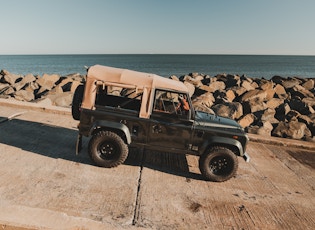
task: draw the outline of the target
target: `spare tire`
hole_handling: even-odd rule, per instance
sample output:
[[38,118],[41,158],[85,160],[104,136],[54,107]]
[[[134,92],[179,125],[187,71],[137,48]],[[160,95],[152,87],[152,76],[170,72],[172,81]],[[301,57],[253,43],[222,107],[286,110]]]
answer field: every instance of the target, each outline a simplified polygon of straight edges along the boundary
[[84,85],[79,85],[76,89],[73,96],[72,105],[72,115],[73,119],[78,120],[80,120],[80,115],[81,113],[80,108],[82,103],[84,91]]

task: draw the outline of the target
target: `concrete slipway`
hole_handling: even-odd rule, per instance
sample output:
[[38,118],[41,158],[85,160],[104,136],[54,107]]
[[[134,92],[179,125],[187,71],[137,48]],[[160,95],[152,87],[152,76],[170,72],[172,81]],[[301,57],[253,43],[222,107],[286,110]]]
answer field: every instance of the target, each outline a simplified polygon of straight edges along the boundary
[[247,149],[251,157],[251,163],[246,163],[239,157],[239,168],[237,176],[226,182],[218,183],[203,181],[198,169],[198,159],[194,157],[162,153],[154,153],[146,151],[132,150],[126,162],[117,168],[107,169],[94,166],[87,154],[87,139],[84,139],[84,148],[79,156],[75,156],[76,122],[72,118],[68,109],[45,106],[0,99],[0,228],[5,229],[212,229],[315,229],[315,144],[274,138],[263,138],[254,135]]

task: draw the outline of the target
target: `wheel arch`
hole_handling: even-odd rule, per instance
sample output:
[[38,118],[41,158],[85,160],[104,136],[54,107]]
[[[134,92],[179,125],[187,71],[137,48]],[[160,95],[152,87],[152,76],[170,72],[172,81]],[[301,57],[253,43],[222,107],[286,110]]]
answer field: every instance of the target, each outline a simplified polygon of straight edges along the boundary
[[210,148],[215,146],[219,146],[224,147],[229,149],[233,152],[238,156],[242,156],[244,155],[244,151],[242,145],[239,141],[236,140],[231,138],[214,137],[206,141],[205,142],[201,147],[199,151],[201,156],[205,152]]
[[96,121],[91,127],[89,134],[89,135],[93,135],[97,132],[101,130],[105,130],[112,131],[116,133],[121,136],[128,145],[131,143],[131,135],[129,130],[127,126],[121,123],[114,122],[108,121]]

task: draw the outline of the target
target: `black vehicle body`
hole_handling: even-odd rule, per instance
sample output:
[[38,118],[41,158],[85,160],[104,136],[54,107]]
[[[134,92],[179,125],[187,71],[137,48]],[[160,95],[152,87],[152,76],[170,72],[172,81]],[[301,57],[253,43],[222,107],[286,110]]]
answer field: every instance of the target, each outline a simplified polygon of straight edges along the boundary
[[[147,90],[143,88],[139,93],[138,85],[130,94],[124,93],[132,87],[124,82],[117,84],[112,81],[98,83],[98,78],[94,84],[99,84],[95,98],[95,103],[92,108],[84,104],[84,97],[90,95],[88,91],[92,86],[95,92],[95,85],[87,86],[83,84],[84,94],[82,106],[79,105],[80,115],[75,118],[81,121],[78,126],[79,132],[77,146],[77,153],[80,149],[82,136],[93,137],[98,134],[94,141],[90,141],[89,151],[92,158],[99,166],[112,167],[116,166],[124,161],[128,153],[123,156],[114,159],[101,156],[109,153],[106,149],[122,149],[111,139],[106,139],[108,133],[117,135],[114,139],[120,138],[126,146],[143,148],[167,152],[200,156],[200,170],[207,179],[215,181],[224,181],[231,178],[236,173],[237,165],[236,156],[240,156],[249,162],[249,157],[246,153],[248,138],[242,127],[233,120],[194,110],[187,90],[178,82],[178,91],[176,85],[169,87],[164,81],[159,87],[157,83]],[[109,88],[113,85],[122,87],[118,94],[109,93]],[[181,101],[184,97],[188,107],[183,110]],[[109,159],[111,164],[106,164]],[[146,90],[150,92],[145,94]]]

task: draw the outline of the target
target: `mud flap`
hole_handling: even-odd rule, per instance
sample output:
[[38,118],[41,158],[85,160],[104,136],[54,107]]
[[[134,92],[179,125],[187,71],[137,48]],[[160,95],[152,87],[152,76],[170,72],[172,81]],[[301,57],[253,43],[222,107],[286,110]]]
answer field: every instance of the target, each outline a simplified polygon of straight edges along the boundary
[[80,154],[79,153],[82,149],[82,135],[80,134],[78,134],[76,142],[76,155]]

